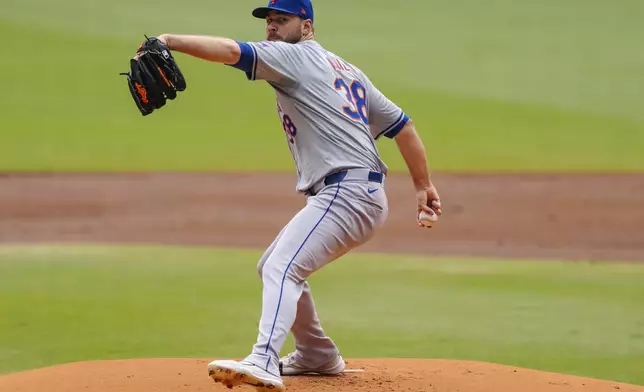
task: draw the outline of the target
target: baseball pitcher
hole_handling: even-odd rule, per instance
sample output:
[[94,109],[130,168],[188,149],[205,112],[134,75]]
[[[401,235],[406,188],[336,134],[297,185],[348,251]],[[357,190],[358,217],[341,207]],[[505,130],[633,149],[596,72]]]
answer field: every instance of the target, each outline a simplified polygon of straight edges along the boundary
[[[250,385],[261,391],[285,391],[282,377],[304,374],[341,374],[346,365],[332,339],[326,335],[320,324],[307,278],[314,272],[369,240],[384,223],[389,212],[384,180],[388,169],[379,155],[375,142],[382,137],[394,140],[407,165],[416,190],[418,226],[430,227],[442,213],[439,195],[431,180],[423,144],[407,114],[382,93],[359,68],[324,48],[315,39],[314,10],[310,0],[270,0],[267,6],[255,9],[251,15],[266,20],[266,40],[259,42],[241,42],[223,37],[163,34],[156,39],[170,50],[240,69],[250,81],[264,80],[273,88],[276,96],[276,110],[297,170],[297,189],[306,199],[306,205],[285,225],[259,261],[258,271],[263,283],[262,310],[257,341],[243,361],[215,360],[208,365],[209,374],[214,380],[227,386]],[[289,332],[293,333],[296,351],[280,359],[280,352]]]

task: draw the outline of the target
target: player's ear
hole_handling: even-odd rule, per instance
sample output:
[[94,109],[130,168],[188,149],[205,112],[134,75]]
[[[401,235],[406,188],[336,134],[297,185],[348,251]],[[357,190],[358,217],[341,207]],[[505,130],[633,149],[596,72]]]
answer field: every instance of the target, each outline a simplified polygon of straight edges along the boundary
[[303,32],[302,30],[303,35],[307,35],[313,32],[313,24],[311,20],[309,19],[308,19],[303,22]]

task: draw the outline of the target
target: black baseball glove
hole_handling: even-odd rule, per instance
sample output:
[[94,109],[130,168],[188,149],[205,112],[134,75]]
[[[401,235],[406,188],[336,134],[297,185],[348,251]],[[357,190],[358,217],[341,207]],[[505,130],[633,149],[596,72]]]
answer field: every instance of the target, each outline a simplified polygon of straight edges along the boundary
[[129,89],[136,104],[143,116],[149,115],[156,109],[163,107],[168,99],[172,100],[176,98],[178,91],[184,91],[186,87],[185,79],[168,47],[156,37],[148,38],[146,35],[146,39],[139,48],[135,57],[130,60],[130,72],[120,74],[127,76]]

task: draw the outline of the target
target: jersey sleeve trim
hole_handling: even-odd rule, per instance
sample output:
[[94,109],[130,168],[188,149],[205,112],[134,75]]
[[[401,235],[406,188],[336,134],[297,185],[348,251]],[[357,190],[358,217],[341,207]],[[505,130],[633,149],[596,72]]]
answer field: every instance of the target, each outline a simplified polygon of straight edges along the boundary
[[388,138],[393,139],[402,129],[406,125],[410,118],[402,111],[401,114],[397,120],[390,126],[377,135],[376,139],[378,139],[383,135]]
[[237,41],[240,48],[241,53],[239,61],[235,64],[232,64],[231,66],[245,72],[249,80],[255,80],[258,60],[257,52],[253,45],[246,43]]
[[252,50],[253,54],[253,64],[252,69],[249,73],[248,71],[247,74],[248,79],[253,81],[256,80],[257,70],[258,63],[259,61],[256,48],[252,45],[249,45]]
[[247,43],[237,41],[241,53],[238,62],[235,64],[231,64],[230,66],[246,72],[251,72],[252,70],[255,59],[255,56],[252,49],[252,46]]

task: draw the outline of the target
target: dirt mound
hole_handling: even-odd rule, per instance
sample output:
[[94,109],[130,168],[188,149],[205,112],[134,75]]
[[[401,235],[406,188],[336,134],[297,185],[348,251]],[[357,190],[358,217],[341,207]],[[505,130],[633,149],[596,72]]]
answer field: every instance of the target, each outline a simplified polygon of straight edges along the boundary
[[[611,391],[644,392],[644,387],[626,384],[478,362],[438,360],[390,359],[348,360],[348,369],[360,369],[364,372],[346,374],[335,377],[295,377],[285,378],[288,392],[319,391],[377,391],[478,392],[533,392],[582,391],[589,392]],[[226,388],[214,383],[205,372],[209,360],[189,359],[144,359],[136,360],[94,361],[69,364],[22,372],[0,377],[0,392],[127,392],[226,391]],[[233,390],[253,391],[253,388],[237,388]]]

